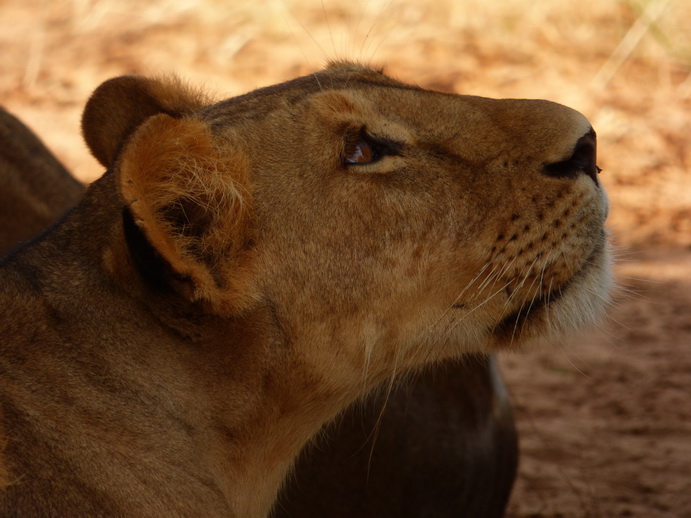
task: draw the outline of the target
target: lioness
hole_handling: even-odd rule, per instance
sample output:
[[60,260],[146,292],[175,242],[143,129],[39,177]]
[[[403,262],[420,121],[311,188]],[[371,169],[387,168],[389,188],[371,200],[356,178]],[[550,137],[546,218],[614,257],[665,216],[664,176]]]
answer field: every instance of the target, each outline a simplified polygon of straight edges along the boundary
[[31,131],[12,115],[0,107],[0,193],[0,255],[11,246],[38,233],[61,214],[74,206],[81,197],[82,187]]
[[[517,440],[510,407],[494,358],[481,355],[468,355],[459,362],[450,361],[407,380],[402,387],[387,384],[365,402],[354,405],[323,433],[318,445],[303,452],[274,510],[273,516],[376,518],[434,516],[438,518],[463,516],[502,517],[512,487],[517,465]],[[0,220],[0,256],[19,240],[29,239],[78,201],[82,193],[82,187],[29,129],[13,116],[0,108],[0,205],[13,210]]]
[[19,514],[93,514],[266,516],[285,474],[304,443],[346,405],[392,375],[468,352],[487,352],[575,329],[594,321],[606,303],[609,271],[603,224],[608,206],[596,176],[594,131],[579,113],[546,101],[493,100],[428,92],[355,65],[339,64],[315,74],[212,105],[177,83],[128,77],[108,81],[95,92],[84,113],[86,143],[109,171],[90,187],[79,206],[57,228],[4,262],[1,275],[2,396],[9,486],[2,492],[0,508]]

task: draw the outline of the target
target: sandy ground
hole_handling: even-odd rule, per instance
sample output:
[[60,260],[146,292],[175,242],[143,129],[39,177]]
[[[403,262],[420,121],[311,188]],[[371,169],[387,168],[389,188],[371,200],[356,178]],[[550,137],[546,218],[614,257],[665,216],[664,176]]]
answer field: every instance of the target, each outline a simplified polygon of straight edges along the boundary
[[509,0],[502,2],[436,0],[429,2],[385,0],[359,1],[252,1],[192,0],[145,2],[130,0],[3,0],[0,4],[0,102],[31,125],[79,178],[88,182],[102,172],[80,141],[78,123],[81,109],[90,92],[104,79],[125,73],[156,74],[174,72],[225,97],[312,71],[333,58],[351,58],[385,65],[389,74],[439,90],[499,97],[548,98],[571,106],[588,115],[598,132],[601,178],[611,198],[610,226],[617,249],[619,290],[611,314],[602,328],[560,344],[503,356],[503,368],[515,403],[522,448],[520,474],[508,513],[509,517],[691,517],[691,143],[691,37],[688,29],[691,7],[685,0],[585,2]]

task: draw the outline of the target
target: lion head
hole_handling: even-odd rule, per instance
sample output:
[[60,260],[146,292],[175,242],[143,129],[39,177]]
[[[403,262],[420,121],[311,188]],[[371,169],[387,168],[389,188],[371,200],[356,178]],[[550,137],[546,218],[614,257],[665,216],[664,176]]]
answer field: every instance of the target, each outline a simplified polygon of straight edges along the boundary
[[97,157],[117,171],[122,198],[136,222],[179,279],[179,288],[222,314],[238,313],[262,300],[270,300],[279,321],[296,342],[313,349],[306,357],[322,365],[323,360],[383,374],[394,364],[402,368],[470,351],[488,351],[573,330],[596,320],[607,299],[609,272],[604,222],[608,203],[597,176],[595,134],[584,116],[559,104],[535,100],[498,100],[433,92],[395,81],[381,73],[351,64],[336,64],[319,73],[211,105],[174,83],[123,77],[104,84],[91,99],[84,116],[85,137]]
[[[23,374],[1,381],[7,408],[41,408],[41,412],[15,411],[5,422],[8,437],[26,438],[8,444],[6,456],[26,481],[5,493],[33,506],[68,492],[70,503],[89,500],[80,487],[106,488],[114,509],[143,508],[153,501],[184,513],[266,515],[287,469],[309,438],[351,402],[389,376],[467,353],[489,352],[572,331],[595,321],[606,303],[610,279],[606,232],[607,200],[597,175],[595,134],[586,118],[569,108],[545,101],[490,99],[433,92],[396,81],[379,72],[344,62],[314,74],[214,104],[176,81],[125,77],[105,82],[91,97],[82,119],[86,142],[109,172],[90,186],[79,206],[55,229],[2,264],[0,318],[4,372]],[[118,456],[108,455],[102,441],[118,444]],[[169,485],[136,483],[157,475]],[[120,443],[113,429],[126,430],[130,440]],[[141,455],[147,456],[146,475],[138,472]],[[67,431],[57,420],[60,415],[71,416]]]

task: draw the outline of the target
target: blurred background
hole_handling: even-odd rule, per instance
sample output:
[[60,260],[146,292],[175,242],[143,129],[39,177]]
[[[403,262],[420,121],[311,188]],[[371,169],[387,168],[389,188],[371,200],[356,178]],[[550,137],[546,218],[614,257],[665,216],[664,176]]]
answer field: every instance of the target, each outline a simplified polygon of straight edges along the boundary
[[610,316],[600,329],[550,348],[505,354],[501,361],[516,407],[522,450],[520,473],[509,511],[509,517],[691,517],[691,156],[691,3],[687,0],[507,1],[465,0],[233,0],[0,0],[0,103],[30,125],[78,178],[88,183],[103,172],[82,143],[79,127],[80,112],[92,90],[109,77],[125,74],[175,74],[223,98],[314,71],[334,59],[349,59],[380,66],[397,79],[444,91],[496,97],[546,98],[574,107],[590,118],[598,134],[600,175],[611,199],[610,227],[617,250],[619,290]]

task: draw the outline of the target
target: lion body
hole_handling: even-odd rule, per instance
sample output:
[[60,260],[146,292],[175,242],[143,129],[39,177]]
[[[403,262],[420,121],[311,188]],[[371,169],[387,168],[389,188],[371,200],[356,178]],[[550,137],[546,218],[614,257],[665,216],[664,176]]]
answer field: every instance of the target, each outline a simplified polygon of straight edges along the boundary
[[160,516],[165,514],[256,517],[268,515],[282,481],[305,443],[349,404],[393,375],[469,353],[487,353],[545,335],[557,335],[593,322],[606,302],[609,273],[604,231],[606,200],[595,176],[594,141],[589,124],[579,113],[545,101],[500,101],[435,93],[398,83],[381,74],[352,65],[337,65],[320,73],[213,105],[177,85],[125,77],[105,84],[93,95],[84,115],[85,137],[96,157],[109,169],[58,227],[6,259],[0,276],[1,400],[6,438],[5,461],[10,484],[0,495],[0,506],[28,516],[49,513]]
[[26,240],[45,228],[61,214],[76,205],[82,194],[84,188],[69,173],[34,134],[12,115],[0,107],[0,140],[2,147],[0,155],[0,191],[2,198],[0,205],[0,221],[2,221],[2,232],[0,236],[0,250],[5,250],[21,241]]

